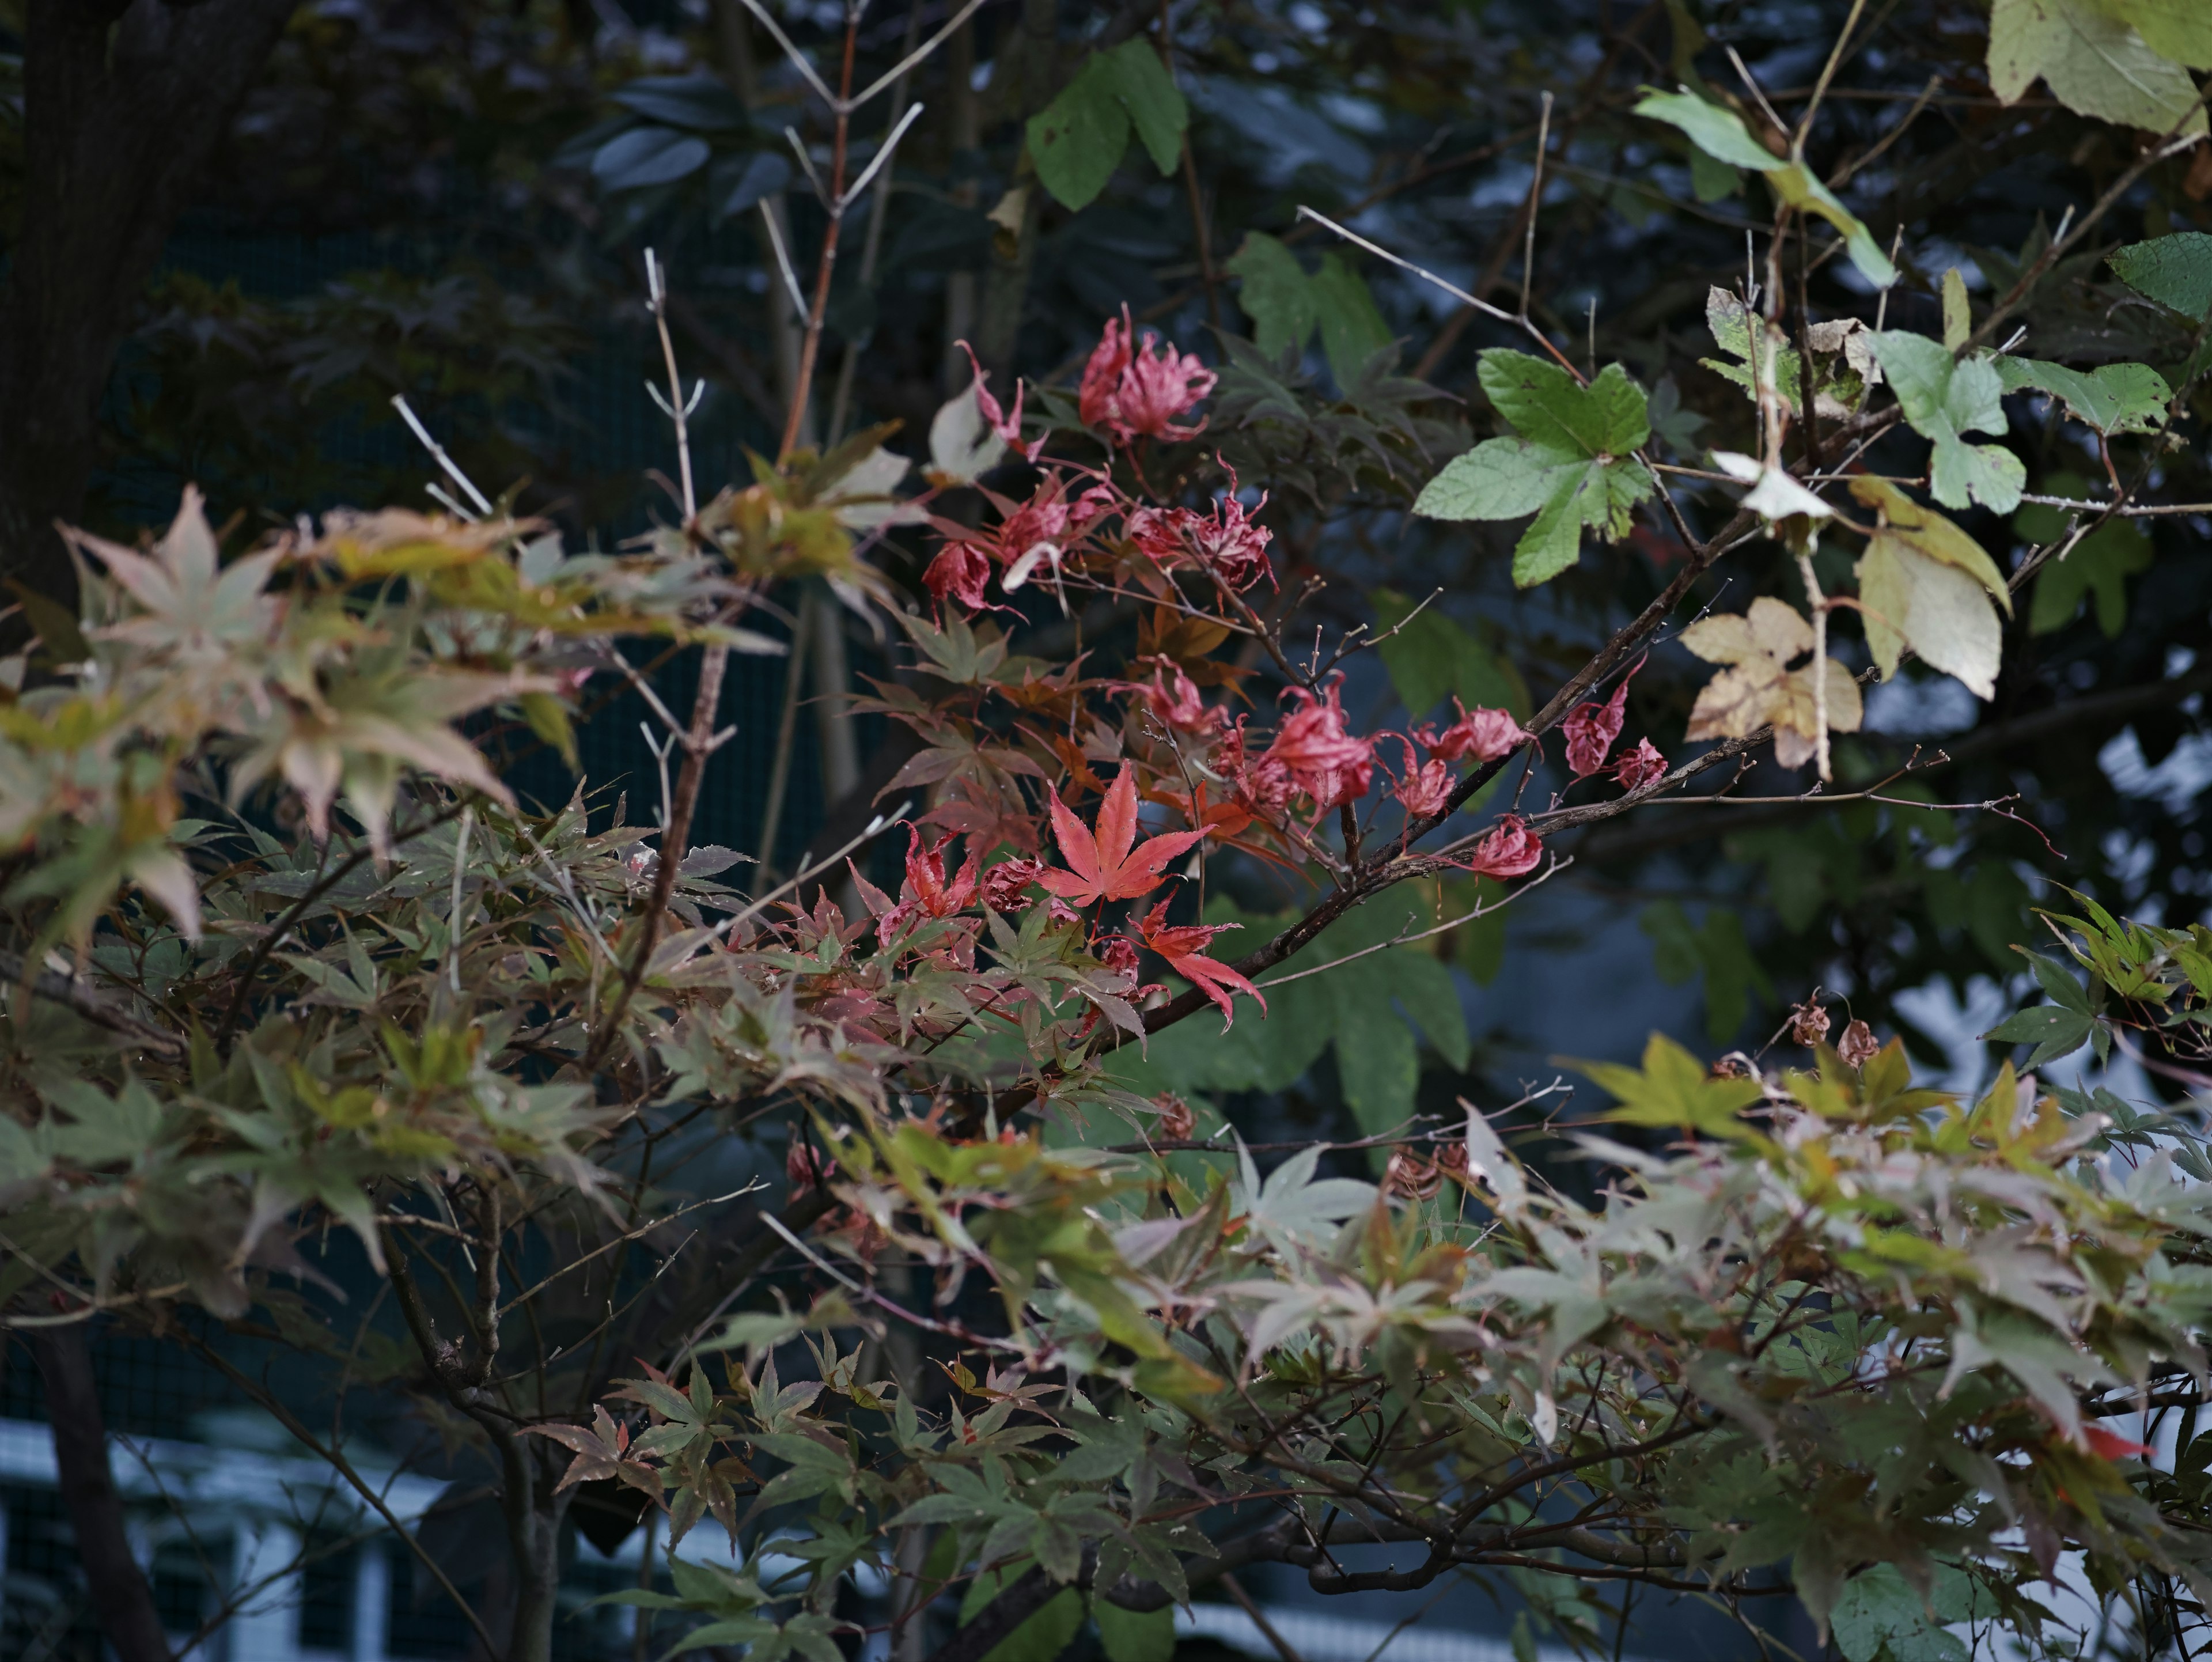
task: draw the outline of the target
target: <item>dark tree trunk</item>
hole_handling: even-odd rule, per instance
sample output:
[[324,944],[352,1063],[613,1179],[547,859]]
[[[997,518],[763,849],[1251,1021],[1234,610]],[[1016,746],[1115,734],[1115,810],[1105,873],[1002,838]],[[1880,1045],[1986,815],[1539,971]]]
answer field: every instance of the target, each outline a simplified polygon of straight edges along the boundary
[[131,1550],[110,1465],[106,1433],[83,1324],[31,1330],[28,1335],[41,1374],[56,1457],[60,1492],[71,1524],[80,1562],[102,1630],[120,1662],[169,1662],[170,1652],[147,1580]]
[[119,344],[200,167],[264,61],[298,0],[29,0],[24,29],[25,198],[21,228],[0,295],[0,573],[73,606],[76,575],[53,522],[78,516],[95,457],[98,412]]

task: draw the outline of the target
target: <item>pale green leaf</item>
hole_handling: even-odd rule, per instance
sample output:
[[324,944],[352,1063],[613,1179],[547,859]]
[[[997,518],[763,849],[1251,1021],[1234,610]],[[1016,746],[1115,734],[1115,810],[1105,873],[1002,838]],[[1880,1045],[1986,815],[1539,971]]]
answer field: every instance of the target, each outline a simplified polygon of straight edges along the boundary
[[2007,104],[2018,100],[2039,76],[2060,102],[2079,113],[2162,135],[2169,131],[2204,133],[2208,125],[2193,83],[2179,64],[2161,56],[2105,0],[1994,0],[1986,69],[1993,91]]
[[2000,662],[2002,638],[1996,613],[1981,585],[1964,571],[1930,558],[1893,531],[1883,530],[1871,539],[1856,567],[1869,648],[1886,679],[1893,673],[1905,643],[1933,667],[1954,676],[1985,701],[1994,697],[1994,681]]
[[1972,430],[2001,435],[2008,429],[2001,399],[2005,388],[1997,369],[1987,359],[1956,359],[1940,343],[1908,332],[1891,331],[1875,334],[1870,344],[1911,426],[1935,445],[1930,464],[1931,493],[1946,506],[1963,508],[1976,502],[2002,514],[2016,508],[2027,479],[2023,464],[2000,447],[1968,445],[1960,435]]
[[2135,28],[2152,51],[2162,57],[2195,70],[2212,70],[2212,9],[2201,0],[2115,0],[2118,17]]

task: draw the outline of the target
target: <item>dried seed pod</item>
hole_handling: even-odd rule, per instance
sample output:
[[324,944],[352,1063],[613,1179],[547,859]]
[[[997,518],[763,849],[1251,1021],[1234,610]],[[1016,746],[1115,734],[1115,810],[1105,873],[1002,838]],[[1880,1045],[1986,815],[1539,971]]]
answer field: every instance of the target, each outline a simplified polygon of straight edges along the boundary
[[1384,1185],[1387,1192],[1400,1198],[1424,1200],[1435,1196],[1441,1186],[1441,1174],[1436,1164],[1403,1148],[1394,1149],[1386,1166]]

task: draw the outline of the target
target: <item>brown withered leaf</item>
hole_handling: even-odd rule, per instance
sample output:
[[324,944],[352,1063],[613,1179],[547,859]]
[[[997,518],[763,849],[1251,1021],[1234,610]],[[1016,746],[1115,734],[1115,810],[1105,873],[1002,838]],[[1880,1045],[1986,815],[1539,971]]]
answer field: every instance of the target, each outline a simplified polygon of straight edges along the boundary
[[[1775,728],[1777,758],[1786,766],[1800,766],[1814,754],[1819,728],[1814,666],[1790,668],[1793,661],[1812,651],[1814,631],[1794,608],[1777,599],[1761,597],[1742,615],[1722,614],[1702,619],[1685,630],[1681,642],[1705,661],[1726,666],[1698,695],[1685,736],[1692,740],[1745,737],[1770,724]],[[1829,729],[1855,732],[1863,717],[1857,685],[1844,666],[1830,658],[1823,661]]]

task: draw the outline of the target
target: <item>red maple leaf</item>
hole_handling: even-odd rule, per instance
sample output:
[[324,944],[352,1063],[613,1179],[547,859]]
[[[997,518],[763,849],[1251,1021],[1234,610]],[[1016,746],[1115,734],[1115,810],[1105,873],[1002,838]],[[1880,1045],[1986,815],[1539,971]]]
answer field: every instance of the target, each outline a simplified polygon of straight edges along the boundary
[[1214,935],[1238,926],[1166,925],[1164,918],[1169,902],[1163,900],[1137,923],[1143,943],[1166,959],[1172,969],[1200,989],[1224,1013],[1224,1028],[1233,1024],[1232,992],[1241,991],[1256,999],[1265,1014],[1267,1004],[1258,989],[1237,970],[1200,953]]
[[2150,1456],[2154,1452],[2150,1446],[2096,1426],[2084,1426],[2081,1432],[2082,1439],[2094,1453],[2107,1460],[2117,1460],[2126,1458]]
[[1139,898],[1165,880],[1164,866],[1207,834],[1203,829],[1156,836],[1136,846],[1137,799],[1132,771],[1125,765],[1105,794],[1094,834],[1054,793],[1049,803],[1056,841],[1070,869],[1042,871],[1036,880],[1051,892],[1079,904]]

